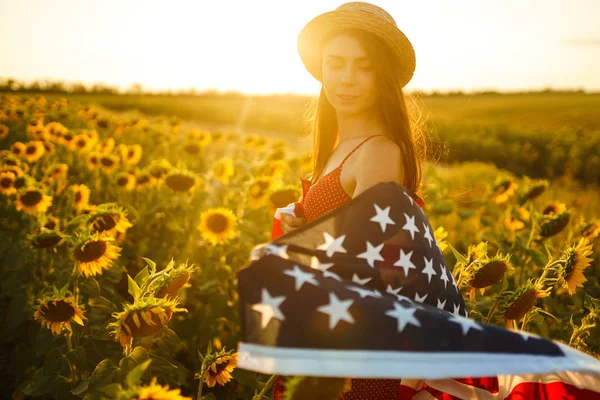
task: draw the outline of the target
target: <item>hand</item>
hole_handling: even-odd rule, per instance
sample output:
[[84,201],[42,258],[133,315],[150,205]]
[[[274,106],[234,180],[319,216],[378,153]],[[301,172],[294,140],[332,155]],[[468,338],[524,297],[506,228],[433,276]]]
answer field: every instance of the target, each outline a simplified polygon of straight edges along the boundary
[[281,224],[282,232],[287,233],[295,229],[296,229],[306,223],[306,222],[304,217],[296,218],[291,215],[287,214],[282,214]]

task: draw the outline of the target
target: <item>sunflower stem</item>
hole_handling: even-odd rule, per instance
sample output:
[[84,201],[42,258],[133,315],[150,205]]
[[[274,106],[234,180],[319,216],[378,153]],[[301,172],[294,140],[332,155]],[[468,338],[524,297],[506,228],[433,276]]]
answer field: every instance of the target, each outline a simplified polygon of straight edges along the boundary
[[502,292],[496,296],[496,298],[485,319],[484,324],[488,324],[489,323],[498,304],[499,303]]
[[[73,351],[72,340],[72,334],[71,332],[67,332],[65,336],[66,336],[66,340],[68,352],[70,353]],[[71,377],[72,381],[75,381],[76,375],[76,367],[73,365],[71,360],[67,357],[68,365],[69,363],[69,368],[71,373]]]
[[205,366],[204,362],[203,362],[199,376],[200,376],[199,379],[200,380],[199,385],[197,396],[197,400],[200,400],[202,397],[203,384],[204,380],[204,376],[206,372]]
[[79,293],[78,281],[79,279],[79,274],[77,273],[75,277],[74,284],[73,294],[74,293],[75,304],[78,305]]
[[266,383],[264,387],[263,387],[261,391],[256,397],[261,400],[269,388],[270,388],[274,381],[277,375],[273,374]]

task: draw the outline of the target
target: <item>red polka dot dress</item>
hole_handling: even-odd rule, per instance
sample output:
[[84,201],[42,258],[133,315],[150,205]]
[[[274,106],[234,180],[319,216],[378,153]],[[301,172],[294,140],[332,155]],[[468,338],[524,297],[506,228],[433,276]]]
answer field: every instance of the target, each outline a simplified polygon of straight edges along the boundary
[[[374,135],[367,138],[357,145],[344,159],[338,167],[320,178],[312,187],[307,180],[301,179],[303,184],[310,186],[303,198],[303,210],[306,223],[332,211],[351,200],[352,198],[344,189],[340,180],[341,169],[348,157],[364,143],[372,137],[385,135]],[[400,385],[401,379],[356,379],[351,379],[352,389],[341,396],[339,400],[396,400],[401,398]],[[278,375],[274,381],[273,400],[282,400],[285,392],[283,377]],[[421,208],[426,203],[417,195],[416,201]],[[406,187],[406,178],[403,183]]]

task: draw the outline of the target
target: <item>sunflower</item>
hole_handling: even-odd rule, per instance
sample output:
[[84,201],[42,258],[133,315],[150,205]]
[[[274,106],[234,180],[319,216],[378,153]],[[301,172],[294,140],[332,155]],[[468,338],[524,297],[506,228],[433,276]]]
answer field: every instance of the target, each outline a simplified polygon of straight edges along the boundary
[[479,289],[481,295],[485,294],[485,288],[486,288],[502,280],[507,270],[513,270],[514,268],[508,261],[510,257],[509,255],[503,257],[498,254],[490,259],[479,260],[469,265],[465,270],[465,281],[472,287],[469,293],[471,302],[475,302],[476,298],[476,289]]
[[258,143],[259,136],[255,134],[251,134],[246,136],[243,143],[244,143],[244,147],[247,149],[253,149],[256,145],[257,141]]
[[97,145],[97,146],[95,150],[100,153],[104,154],[108,154],[111,153],[115,146],[115,139],[111,137],[108,137],[104,143]]
[[65,126],[59,122],[51,122],[46,125],[46,130],[51,140],[58,142],[61,137],[69,131],[66,126]]
[[37,249],[54,248],[62,244],[64,237],[60,232],[53,230],[45,230],[40,233],[28,236],[29,242],[33,248]]
[[598,237],[600,234],[600,220],[598,221],[593,221],[584,226],[582,230],[581,231],[581,235],[591,241]]
[[283,160],[277,160],[275,161],[271,161],[264,164],[258,171],[257,176],[264,176],[277,177],[282,178],[289,166],[287,162]]
[[256,140],[254,145],[256,149],[261,150],[265,148],[270,141],[271,140],[264,136],[258,136],[258,137]]
[[149,166],[148,165],[148,170],[151,176],[157,179],[161,178],[165,175],[169,173],[169,171],[173,168],[169,161],[164,158],[157,160],[153,160]]
[[509,180],[505,180],[500,183],[494,188],[494,194],[491,199],[494,203],[499,204],[506,203],[510,197],[514,195],[515,190],[519,187],[517,184]]
[[210,144],[212,140],[212,136],[210,132],[205,130],[199,130],[194,128],[189,130],[186,134],[186,138],[189,140],[195,141],[199,146],[203,148]]
[[196,175],[191,172],[178,169],[172,169],[169,174],[165,176],[165,182],[168,187],[174,191],[180,191],[184,192],[188,191],[192,191],[197,184],[197,179]]
[[37,120],[27,124],[26,129],[26,136],[31,140],[38,140],[47,139],[51,138],[47,129],[44,125],[43,120]]
[[90,170],[92,170],[98,168],[100,164],[100,158],[104,154],[97,152],[90,152],[87,156],[87,165]]
[[[45,195],[41,189],[34,187],[23,187],[17,194],[16,210],[26,212],[27,214],[34,215],[41,213],[45,213],[52,204],[53,199],[52,196]],[[16,181],[13,185],[15,186]]]
[[59,335],[63,329],[72,334],[72,330],[70,324],[72,321],[84,327],[83,320],[87,319],[83,314],[83,310],[74,302],[72,297],[59,297],[43,298],[37,308],[34,314],[34,319],[39,320],[42,326],[49,328],[54,336]]
[[542,181],[538,181],[532,185],[531,186],[523,196],[525,200],[532,200],[538,197],[546,190],[549,185],[549,182],[545,180],[540,180]]
[[62,164],[57,164],[53,166],[49,169],[50,173],[50,175],[49,179],[52,180],[65,180],[67,177],[68,169],[69,169],[67,164],[61,163]]
[[223,131],[217,130],[219,131],[214,131],[212,134],[212,140],[216,143],[224,142],[225,140],[225,136]]
[[99,165],[105,174],[109,174],[113,172],[119,165],[119,159],[117,156],[110,154],[106,154],[99,157]]
[[122,209],[120,206],[112,203],[109,203],[98,206],[90,216],[88,222],[91,226],[94,232],[105,232],[113,237],[118,232],[125,233],[132,225],[127,217],[127,210]]
[[63,133],[62,134],[57,140],[59,144],[63,146],[68,148],[72,148],[71,145],[75,138],[75,135],[71,132],[68,131]]
[[512,216],[508,216],[504,221],[504,224],[509,230],[513,232],[518,231],[524,228],[525,224],[520,220]]
[[270,191],[269,195],[269,199],[271,206],[275,208],[284,207],[291,203],[297,202],[301,195],[301,190],[294,185],[286,185],[286,186]]
[[273,179],[268,176],[261,176],[254,179],[250,184],[247,195],[249,204],[254,207],[256,207],[260,205],[264,202],[274,183]]
[[160,271],[159,277],[152,281],[152,288],[155,297],[160,298],[175,297],[181,288],[191,286],[187,283],[189,280],[192,272],[198,268],[193,266],[195,265],[188,266],[187,263],[183,263],[176,267],[173,258],[164,270]]
[[90,196],[90,191],[89,187],[84,184],[76,184],[70,186],[70,190],[74,193],[72,205],[75,210],[80,210],[84,208],[88,205]]
[[118,186],[128,191],[129,191],[135,188],[136,184],[136,180],[135,175],[132,174],[124,171],[119,173],[115,176],[115,181],[117,185]]
[[237,219],[233,212],[227,208],[217,207],[203,212],[200,217],[200,222],[197,227],[200,232],[203,239],[211,243],[213,246],[217,244],[222,244],[235,237],[236,233]]
[[583,287],[583,283],[587,281],[582,271],[587,268],[593,259],[590,257],[592,253],[592,244],[590,244],[586,238],[581,238],[576,246],[570,246],[563,253],[564,264],[560,270],[559,275],[560,281],[564,282],[564,285],[568,290],[569,295],[574,295],[578,287]]
[[526,283],[519,287],[514,291],[509,291],[503,292],[499,305],[499,309],[506,321],[506,327],[509,329],[516,329],[515,325],[515,321],[521,318],[527,314],[535,304],[538,298],[544,298],[549,296],[552,288],[543,289],[541,281],[537,281],[534,283],[531,279]]
[[542,212],[542,214],[546,215],[555,214],[559,214],[567,209],[564,203],[556,202],[558,201],[554,201],[549,203],[548,203]]
[[237,352],[230,355],[223,354],[216,357],[209,365],[204,376],[204,381],[208,387],[214,387],[217,383],[222,386],[233,379],[231,374],[237,365],[238,359],[238,354]]
[[273,161],[284,160],[286,156],[286,150],[283,146],[278,148],[274,149],[272,153],[268,156],[268,161]]
[[126,303],[123,304],[124,309],[120,312],[113,312],[112,317],[116,320],[111,322],[107,326],[110,332],[121,345],[126,352],[131,349],[133,338],[145,337],[153,334],[168,324],[175,312],[187,312],[187,309],[177,307],[180,301],[179,297],[172,299],[167,299],[151,297],[142,297],[135,300],[134,304]]
[[156,383],[158,377],[153,377],[149,385],[141,386],[128,387],[127,390],[119,390],[117,400],[128,400],[132,399],[141,400],[192,400],[192,398],[180,394],[181,389],[169,389],[169,385],[164,386],[164,387]]
[[191,155],[196,155],[200,153],[203,147],[202,147],[198,141],[192,140],[187,140],[183,145],[183,150],[187,153]]
[[570,211],[566,210],[557,214],[553,213],[553,212],[547,215],[542,215],[539,220],[540,235],[545,238],[553,236],[561,232],[568,224],[570,220]]
[[7,137],[9,132],[9,127],[5,125],[1,124],[0,125],[0,140],[1,140]]
[[226,157],[218,160],[213,170],[214,176],[225,185],[228,185],[230,179],[234,174],[235,170],[234,169],[234,164],[232,158]]
[[119,144],[117,147],[120,155],[122,164],[130,166],[135,165],[139,163],[141,159],[143,151],[142,147],[138,144],[128,146],[124,144]]
[[448,233],[444,228],[445,227],[441,226],[434,230],[434,236],[438,244],[440,250],[443,254],[444,250],[449,246],[446,240]]
[[0,192],[5,195],[9,195],[16,194],[17,190],[14,185],[16,179],[15,175],[9,172],[0,172]]
[[136,183],[136,189],[140,190],[151,186],[155,183],[156,179],[149,173],[144,170],[138,170],[135,175]]
[[81,153],[86,153],[92,149],[94,145],[93,139],[92,141],[87,134],[81,134],[76,135],[70,143],[69,148],[73,151],[77,151]]
[[18,141],[16,142],[15,142],[11,145],[10,150],[15,156],[21,157],[25,155],[25,153],[27,146],[23,143],[19,141]]
[[113,244],[114,239],[107,234],[97,232],[92,234],[88,230],[77,236],[73,244],[72,252],[74,259],[74,264],[73,273],[77,273],[86,277],[102,274],[103,269],[109,269],[113,263],[120,255],[121,248]]

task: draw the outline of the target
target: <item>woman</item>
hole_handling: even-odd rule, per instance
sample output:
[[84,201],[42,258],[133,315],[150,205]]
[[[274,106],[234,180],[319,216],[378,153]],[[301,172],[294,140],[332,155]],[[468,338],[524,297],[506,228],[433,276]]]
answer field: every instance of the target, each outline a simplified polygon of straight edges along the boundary
[[[425,155],[423,136],[419,127],[411,125],[402,89],[411,79],[415,68],[415,56],[412,46],[404,34],[398,29],[394,20],[386,11],[369,3],[352,2],[341,5],[334,11],[319,15],[305,26],[298,37],[298,49],[305,67],[322,85],[316,109],[312,131],[314,143],[314,160],[312,180],[301,180],[309,188],[301,200],[304,216],[296,218],[287,214],[282,214],[281,229],[286,233],[339,207],[379,182],[394,181],[415,193],[420,189],[421,174],[420,161]],[[397,399],[400,380],[384,379],[351,379],[352,389],[342,395],[341,399]],[[281,399],[285,390],[283,379],[278,375],[274,385],[274,399]],[[417,195],[417,201],[421,207],[425,204]]]

